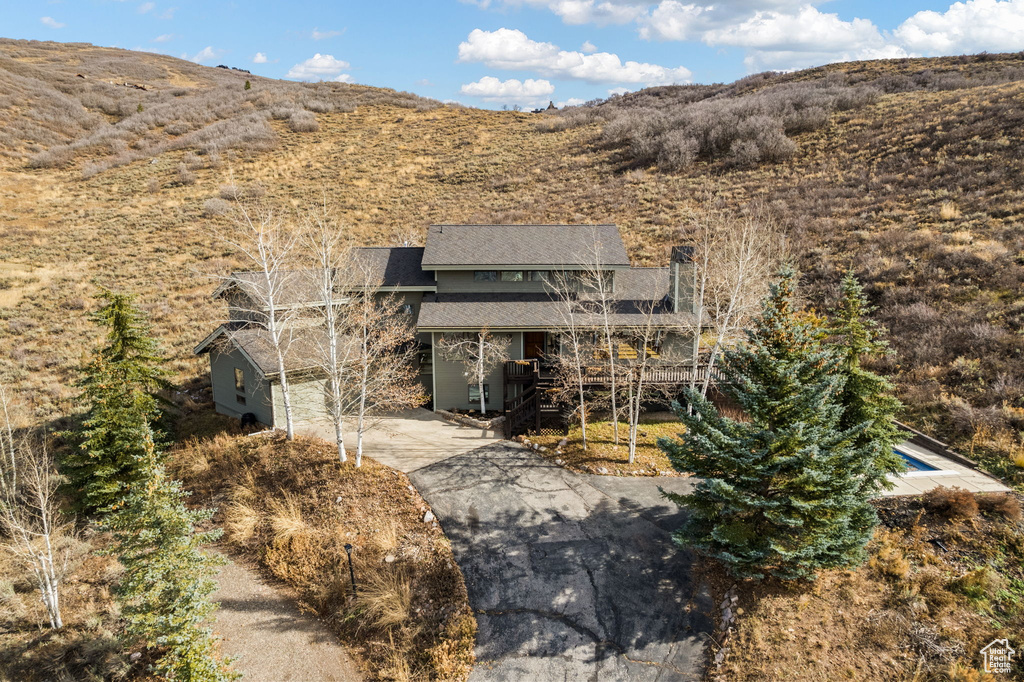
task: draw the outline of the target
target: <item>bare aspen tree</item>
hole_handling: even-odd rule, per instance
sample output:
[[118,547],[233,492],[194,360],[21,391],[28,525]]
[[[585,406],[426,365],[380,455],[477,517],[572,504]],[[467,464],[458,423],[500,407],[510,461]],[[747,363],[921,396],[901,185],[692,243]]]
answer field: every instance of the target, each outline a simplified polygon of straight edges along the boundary
[[351,261],[357,278],[352,280],[355,287],[349,303],[345,308],[348,321],[347,326],[355,349],[352,378],[344,384],[343,405],[351,405],[356,418],[356,466],[361,466],[363,451],[363,436],[371,424],[370,417],[376,414],[418,406],[425,400],[424,392],[418,382],[414,362],[417,351],[412,318],[403,311],[403,303],[392,293],[382,293],[380,277],[373,271],[372,264],[355,256]]
[[640,418],[643,404],[652,394],[652,384],[650,380],[650,372],[657,360],[659,344],[667,331],[657,325],[656,303],[645,303],[638,313],[641,319],[619,331],[632,349],[630,356],[622,360],[622,389],[625,398],[628,423],[628,460],[631,465],[635,460]]
[[511,338],[509,334],[494,334],[485,328],[478,332],[459,334],[444,334],[437,343],[438,350],[445,359],[461,363],[466,369],[468,375],[473,377],[478,388],[481,415],[486,413],[485,381],[487,374],[498,364],[508,361]]
[[[743,216],[731,216],[712,206],[709,199],[695,218],[689,235],[694,245],[695,289],[692,364],[697,369],[707,330],[710,344],[700,389],[702,395],[707,396],[714,366],[724,346],[736,339],[752,315],[756,314],[781,257],[781,240],[773,220],[763,207],[757,207]],[[698,378],[695,370],[691,378],[690,387],[696,389]]]
[[0,448],[4,454],[0,467],[0,525],[3,537],[2,544],[32,572],[52,629],[63,628],[60,606],[60,586],[69,569],[71,551],[67,542],[71,525],[62,520],[58,494],[60,478],[44,442],[29,437],[16,438],[10,417],[9,403],[4,389],[0,385],[0,400],[3,422],[0,426]]
[[602,243],[594,229],[589,262],[581,277],[581,285],[586,291],[586,299],[592,313],[596,318],[596,327],[602,339],[608,365],[610,410],[613,427],[614,443],[619,444],[619,410],[617,402],[618,389],[617,382],[616,361],[618,340],[616,330],[612,320],[616,304],[613,289],[614,283],[611,273],[605,268],[603,260]]
[[576,416],[580,421],[583,450],[587,451],[587,418],[588,404],[586,390],[587,375],[594,360],[595,349],[592,340],[594,332],[589,312],[581,304],[576,280],[561,272],[554,272],[547,286],[557,302],[561,322],[558,332],[561,348],[554,358],[560,394],[572,394],[574,399],[564,401],[574,405],[570,416]]
[[310,330],[311,342],[317,347],[315,362],[321,374],[325,377],[326,407],[334,429],[338,455],[341,462],[347,461],[343,426],[347,408],[346,393],[356,367],[358,347],[350,333],[348,307],[351,301],[354,274],[351,248],[348,244],[344,228],[333,221],[326,209],[319,207],[305,215],[303,235],[311,266],[306,273],[319,306],[316,310],[320,317],[316,331]]
[[286,419],[287,440],[294,440],[294,418],[285,359],[296,332],[292,323],[297,310],[288,304],[286,292],[289,287],[294,287],[301,278],[296,272],[288,269],[298,241],[298,235],[287,227],[282,218],[269,208],[258,204],[246,205],[240,202],[235,211],[234,229],[231,233],[221,235],[221,239],[247,260],[253,269],[244,291],[252,300],[253,306],[249,312],[251,321],[265,330],[275,355]]

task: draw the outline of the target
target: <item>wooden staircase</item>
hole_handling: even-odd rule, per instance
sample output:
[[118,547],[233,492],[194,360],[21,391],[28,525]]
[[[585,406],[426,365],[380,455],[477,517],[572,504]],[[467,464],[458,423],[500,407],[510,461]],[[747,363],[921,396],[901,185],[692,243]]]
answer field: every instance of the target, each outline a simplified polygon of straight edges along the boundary
[[560,410],[551,395],[554,384],[554,375],[544,371],[539,361],[534,359],[512,361],[505,363],[503,372],[504,398],[504,429],[506,439],[525,433],[539,433],[543,415],[558,415]]

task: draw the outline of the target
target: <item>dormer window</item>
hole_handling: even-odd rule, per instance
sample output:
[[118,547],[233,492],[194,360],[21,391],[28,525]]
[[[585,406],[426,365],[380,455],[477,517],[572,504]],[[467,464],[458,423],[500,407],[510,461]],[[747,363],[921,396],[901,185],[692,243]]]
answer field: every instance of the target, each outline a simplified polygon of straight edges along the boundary
[[522,282],[524,279],[524,271],[501,271],[501,281],[506,282]]
[[498,271],[474,271],[474,281],[481,282],[493,282],[498,281]]

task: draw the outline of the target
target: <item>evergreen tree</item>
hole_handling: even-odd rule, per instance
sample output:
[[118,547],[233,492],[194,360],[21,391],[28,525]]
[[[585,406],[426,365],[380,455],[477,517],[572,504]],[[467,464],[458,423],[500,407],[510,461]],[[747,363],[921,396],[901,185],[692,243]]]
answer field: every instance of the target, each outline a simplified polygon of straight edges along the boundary
[[209,598],[216,586],[213,576],[221,561],[204,553],[200,547],[220,537],[220,529],[197,533],[195,526],[211,518],[212,510],[188,510],[183,501],[187,495],[178,482],[167,477],[150,432],[141,441],[143,453],[140,480],[124,486],[122,500],[114,504],[104,520],[104,527],[113,532],[118,556],[125,570],[116,589],[127,636],[142,640],[147,646],[166,649],[153,667],[154,672],[167,679],[196,682],[219,682],[239,678],[216,655],[214,637],[206,624],[216,606]]
[[153,392],[167,385],[157,344],[150,336],[144,314],[133,305],[133,296],[103,290],[98,297],[107,303],[91,317],[96,323],[107,330],[106,344],[94,352],[89,362],[81,368],[82,377],[78,384],[84,390],[83,397],[88,406],[77,448],[64,456],[63,467],[73,488],[80,491],[79,506],[90,511],[104,510],[121,498],[122,488],[145,477],[142,469],[146,455],[143,445],[146,434],[151,433],[151,423],[159,417],[158,401]]
[[844,376],[837,370],[842,359],[835,350],[823,344],[821,327],[803,319],[793,305],[796,273],[785,267],[778,283],[774,285],[745,343],[723,354],[721,391],[741,406],[750,420],[742,422],[720,416],[714,406],[696,391],[687,392],[695,412],[677,411],[687,430],[678,440],[663,438],[658,441],[677,470],[691,472],[702,478],[689,495],[668,494],[669,499],[686,506],[690,517],[676,534],[676,543],[695,548],[722,561],[738,577],[762,577],[767,574],[786,579],[812,579],[818,569],[853,565],[862,561],[876,521],[858,476],[850,473],[858,455],[852,443],[864,427],[842,428],[843,409],[839,402]]
[[842,428],[864,427],[854,438],[854,446],[860,453],[857,471],[861,472],[863,490],[870,495],[894,487],[886,475],[902,473],[906,469],[904,461],[892,448],[903,439],[894,419],[903,406],[894,395],[894,386],[885,378],[861,366],[864,357],[879,357],[888,352],[887,343],[878,337],[884,332],[868,316],[874,309],[869,303],[862,287],[852,272],[848,272],[842,282],[842,303],[833,313],[835,321],[832,331],[843,356],[840,372],[845,376],[844,386],[839,398],[844,410],[840,423]]

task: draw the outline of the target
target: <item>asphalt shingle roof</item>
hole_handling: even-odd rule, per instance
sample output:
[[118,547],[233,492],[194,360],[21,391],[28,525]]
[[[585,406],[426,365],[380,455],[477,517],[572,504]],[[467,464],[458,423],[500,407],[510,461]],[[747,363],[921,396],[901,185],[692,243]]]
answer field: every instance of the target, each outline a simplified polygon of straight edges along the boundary
[[[426,294],[421,305],[417,325],[421,329],[456,329],[479,328],[502,329],[540,329],[564,326],[563,305],[546,293],[458,293]],[[689,326],[695,322],[692,313],[671,313],[665,298],[668,290],[668,268],[633,268],[616,272],[615,278],[615,305],[610,320],[616,326],[636,325],[644,322],[646,306],[654,302],[654,310],[659,326]],[[595,317],[583,323],[597,324],[599,320]]]
[[[436,285],[432,272],[424,271],[420,265],[423,254],[423,247],[365,247],[354,250],[354,258],[369,266],[369,279],[380,283],[381,287],[432,287]],[[289,270],[279,272],[277,305],[288,306],[314,303],[320,300],[312,270]],[[234,272],[229,280],[217,290],[221,294],[232,282],[257,301],[264,301],[265,279],[261,272]]]
[[506,266],[585,266],[594,264],[596,251],[602,265],[608,267],[628,267],[630,262],[617,227],[613,225],[435,225],[429,227],[422,262],[423,267],[430,268],[481,266],[489,267]]

